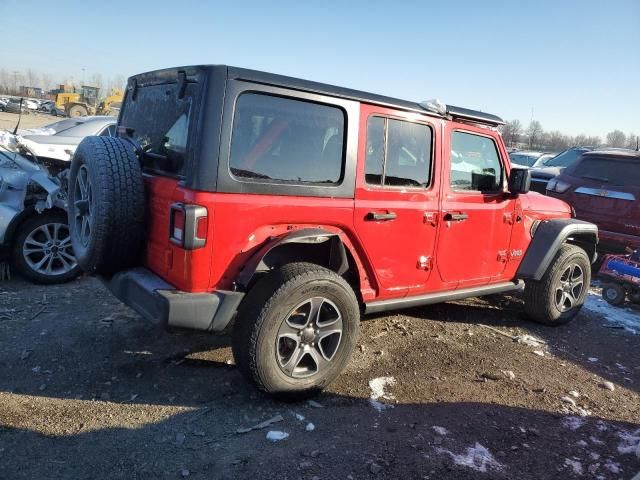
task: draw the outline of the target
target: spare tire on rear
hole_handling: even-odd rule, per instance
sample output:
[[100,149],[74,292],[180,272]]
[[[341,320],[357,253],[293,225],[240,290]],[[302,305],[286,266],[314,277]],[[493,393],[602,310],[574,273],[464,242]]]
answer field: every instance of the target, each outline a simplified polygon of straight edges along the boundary
[[144,239],[144,187],[141,167],[132,145],[127,141],[117,138],[99,136],[101,137],[86,137],[77,148],[72,161],[69,182],[69,195],[68,216],[70,233],[73,249],[77,260],[82,269],[88,273],[109,275],[126,268],[133,266],[138,262]]

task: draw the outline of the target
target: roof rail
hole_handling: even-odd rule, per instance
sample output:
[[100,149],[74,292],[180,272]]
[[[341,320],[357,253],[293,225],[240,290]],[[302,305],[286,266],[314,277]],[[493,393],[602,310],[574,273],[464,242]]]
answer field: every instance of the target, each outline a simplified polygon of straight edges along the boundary
[[444,104],[444,103],[437,99],[430,100],[419,102],[419,105],[426,110],[443,116],[448,115],[453,118],[457,118],[490,125],[494,126],[503,125],[505,122],[500,117],[479,111]]

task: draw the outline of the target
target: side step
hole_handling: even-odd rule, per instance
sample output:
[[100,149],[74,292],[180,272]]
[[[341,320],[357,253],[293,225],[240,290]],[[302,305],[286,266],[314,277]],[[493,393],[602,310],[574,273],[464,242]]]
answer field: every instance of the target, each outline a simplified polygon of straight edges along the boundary
[[516,282],[507,282],[484,286],[467,288],[458,290],[439,292],[416,296],[372,302],[365,304],[365,313],[367,314],[414,307],[480,296],[494,294],[503,293],[511,291],[522,290],[524,287],[524,281],[519,280]]

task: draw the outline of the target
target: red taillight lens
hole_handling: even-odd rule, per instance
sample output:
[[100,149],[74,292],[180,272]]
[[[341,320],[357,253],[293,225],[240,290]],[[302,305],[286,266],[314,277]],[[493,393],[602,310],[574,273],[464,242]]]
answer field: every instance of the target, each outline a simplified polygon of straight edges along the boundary
[[178,241],[181,246],[184,240],[185,218],[185,214],[184,210],[177,208],[172,208],[171,213],[171,239]]
[[171,204],[170,219],[170,229],[169,236],[171,242],[187,250],[191,250],[203,247],[206,243],[208,226],[207,209],[204,207],[196,205],[185,205],[181,203]]
[[198,239],[206,240],[207,236],[208,224],[208,219],[205,215],[205,217],[201,217],[197,219],[196,236],[197,240]]

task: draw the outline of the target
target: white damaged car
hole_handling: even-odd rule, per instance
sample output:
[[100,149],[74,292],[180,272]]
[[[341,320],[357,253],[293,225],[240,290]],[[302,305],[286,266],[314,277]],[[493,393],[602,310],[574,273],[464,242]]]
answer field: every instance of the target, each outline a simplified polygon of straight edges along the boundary
[[27,148],[39,158],[70,161],[79,143],[87,136],[115,136],[117,118],[109,116],[95,116],[91,117],[76,117],[63,120],[38,128],[18,131],[17,141]]

